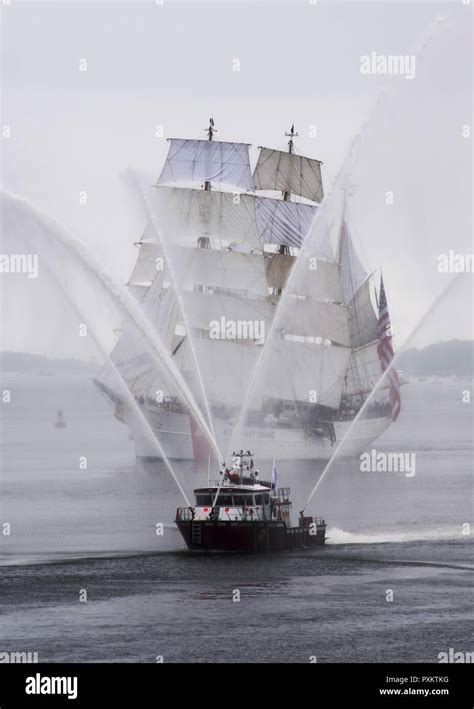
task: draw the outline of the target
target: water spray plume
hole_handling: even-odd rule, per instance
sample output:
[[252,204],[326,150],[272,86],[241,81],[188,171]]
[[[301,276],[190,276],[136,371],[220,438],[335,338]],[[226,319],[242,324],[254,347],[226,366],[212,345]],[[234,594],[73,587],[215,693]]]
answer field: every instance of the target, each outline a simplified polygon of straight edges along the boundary
[[349,436],[355,425],[357,423],[375,395],[387,379],[391,370],[394,369],[400,356],[426,319],[436,308],[463,274],[458,274],[451,279],[447,286],[429,307],[420,319],[399,350],[392,360],[390,364],[380,377],[369,395],[346,431],[323,470],[318,480],[312,490],[303,508],[304,511],[312,499],[329,470],[339,451]]
[[[117,367],[108,354],[106,348],[101,344],[99,336],[88,323],[88,331],[92,333],[92,338],[95,343],[106,359],[108,364],[114,372],[128,402],[134,410],[145,429],[149,434],[160,456],[164,462],[167,469],[175,482],[187,505],[189,507],[191,504],[174,470],[172,465],[145,415],[137,403],[131,391],[119,371]],[[87,319],[81,311],[80,308],[72,299],[56,278],[53,271],[51,269],[50,272],[56,282],[63,291],[77,315],[79,315],[85,323]]]
[[[360,140],[367,128],[372,122],[379,107],[386,99],[389,94],[396,92],[389,83],[380,92],[373,105],[369,110],[366,118],[353,138],[343,159],[342,163],[331,188],[322,200],[306,236],[303,242],[301,253],[308,247],[308,239],[315,228],[321,221],[322,215],[326,213],[331,198],[340,180],[349,171],[349,165],[360,143]],[[279,316],[283,306],[287,301],[293,291],[292,286],[298,272],[299,258],[291,269],[282,295],[279,302],[267,336],[247,387],[241,411],[231,437],[226,456],[226,460],[233,449],[237,436],[243,425],[252,395],[265,358],[270,347],[269,344],[276,329]],[[420,58],[427,47],[439,33],[452,27],[446,21],[446,17],[437,15],[424,30],[413,47],[413,53]]]
[[110,296],[115,304],[130,318],[153,353],[159,367],[165,370],[175,383],[217,459],[221,461],[223,458],[216,441],[193,395],[171,357],[153,328],[151,323],[142,311],[141,306],[128,291],[126,287],[115,283],[95,262],[88,252],[84,245],[71,235],[54,220],[44,214],[23,197],[2,191],[1,196],[3,209],[9,207],[20,211],[48,231],[48,235],[67,248],[95,278]]
[[[95,344],[105,357],[109,365],[114,372],[128,402],[134,410],[138,417],[149,434],[160,456],[163,460],[168,470],[175,482],[187,505],[191,505],[184,490],[166,454],[143,412],[138,405],[133,395],[115,364],[111,359],[107,353],[107,347],[101,341],[101,337],[87,321],[88,319],[82,311],[81,306],[75,300],[59,280],[54,268],[47,263],[46,267],[54,281],[62,291],[76,314],[83,322],[87,322],[88,330]],[[22,237],[28,240],[28,237]]]
[[[178,284],[178,279],[176,275],[166,247],[165,240],[150,206],[149,201],[135,173],[129,170],[127,174],[136,192],[145,208],[147,217],[153,227],[159,243],[163,250],[174,292],[179,306],[185,329],[188,334],[188,340],[191,352],[194,362],[199,384],[204,402],[208,421],[213,437],[215,437],[210,407],[193,341],[185,307],[181,295]],[[218,459],[219,463],[223,461],[222,456]]]

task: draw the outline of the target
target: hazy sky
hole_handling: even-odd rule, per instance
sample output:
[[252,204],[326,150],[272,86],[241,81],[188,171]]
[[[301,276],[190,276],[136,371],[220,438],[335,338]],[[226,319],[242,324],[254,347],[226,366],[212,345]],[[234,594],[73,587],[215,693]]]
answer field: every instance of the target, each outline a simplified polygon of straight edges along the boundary
[[[2,123],[11,127],[11,137],[3,140],[3,186],[25,196],[76,234],[93,252],[97,261],[117,280],[126,281],[137,251],[131,243],[139,238],[145,222],[124,176],[127,168],[137,169],[157,178],[167,149],[166,139],[156,136],[156,125],[163,126],[164,136],[202,137],[210,115],[214,115],[219,140],[238,140],[285,149],[284,133],[294,122],[299,133],[296,150],[324,161],[323,176],[327,192],[351,145],[384,86],[389,94],[371,117],[350,166],[351,180],[358,187],[349,207],[357,244],[370,270],[382,265],[396,337],[402,342],[452,276],[437,272],[437,256],[450,250],[471,253],[471,139],[462,136],[463,125],[471,125],[471,6],[453,3],[228,2],[165,3],[113,2],[22,3],[2,6]],[[3,278],[3,348],[22,349],[49,354],[91,356],[90,345],[77,339],[67,324],[73,316],[44,272],[36,282],[20,275]],[[417,337],[422,344],[441,338],[472,337],[469,283],[466,296],[454,300],[455,317],[431,317]],[[362,54],[411,55],[431,36],[431,41],[416,62],[415,77],[362,75],[359,68]],[[11,254],[15,246],[6,234],[0,250]],[[85,296],[85,310],[93,306],[94,293]],[[438,15],[446,19],[432,32],[432,22]],[[79,192],[87,191],[87,205],[80,205]],[[387,204],[386,192],[393,191],[393,204]],[[81,60],[87,60],[87,72],[79,70]],[[317,126],[317,137],[309,137],[312,125]]]

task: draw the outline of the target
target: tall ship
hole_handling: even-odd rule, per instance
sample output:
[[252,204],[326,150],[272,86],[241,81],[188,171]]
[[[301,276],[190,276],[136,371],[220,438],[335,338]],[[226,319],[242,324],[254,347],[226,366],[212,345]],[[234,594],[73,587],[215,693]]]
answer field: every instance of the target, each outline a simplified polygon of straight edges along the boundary
[[[342,455],[357,455],[386,430],[393,416],[388,384],[372,397],[356,426],[349,430],[354,419],[382,375],[377,291],[373,277],[365,271],[353,243],[345,195],[336,226],[330,225],[321,205],[324,195],[320,161],[296,153],[294,126],[285,135],[289,138],[286,151],[217,140],[212,118],[204,140],[169,138],[169,150],[159,178],[144,198],[149,221],[137,245],[138,257],[127,284],[192,393],[222,451],[232,451],[236,437],[245,450],[257,449],[260,460],[329,459],[340,441],[347,435]],[[111,356],[113,366],[105,365],[94,380],[113,406],[115,415],[129,427],[138,458],[159,458],[151,428],[168,459],[207,460],[210,452],[207,440],[172,380],[160,368],[131,323],[124,325]],[[115,379],[118,371],[148,422],[147,427]]]

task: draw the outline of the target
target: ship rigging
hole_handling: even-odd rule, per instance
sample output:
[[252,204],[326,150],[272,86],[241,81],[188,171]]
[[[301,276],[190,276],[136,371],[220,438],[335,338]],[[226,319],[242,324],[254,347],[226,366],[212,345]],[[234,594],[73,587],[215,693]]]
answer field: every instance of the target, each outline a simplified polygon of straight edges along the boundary
[[[255,165],[251,167],[249,144],[214,140],[217,130],[211,117],[205,140],[172,138],[162,172],[149,197],[152,216],[138,244],[138,258],[127,284],[155,327],[209,421],[222,451],[231,443],[244,402],[251,373],[257,370],[263,345],[261,334],[271,334],[265,365],[261,369],[240,436],[246,448],[257,447],[260,459],[328,458],[382,374],[377,348],[377,323],[373,279],[363,267],[353,244],[346,199],[335,244],[324,221],[315,219],[324,195],[320,161],[296,153],[294,124],[288,133],[287,150],[260,147]],[[157,368],[131,326],[126,324],[111,356],[170,458],[207,460],[210,448],[171,380]],[[384,431],[391,420],[385,388],[359,428],[357,441],[345,447],[348,455],[359,452]],[[137,457],[155,457],[134,416],[116,392],[110,370],[106,366],[95,380],[133,431]],[[239,325],[215,338],[215,324],[223,320]],[[247,337],[233,336],[232,332],[247,332]],[[297,268],[297,278],[289,276]]]

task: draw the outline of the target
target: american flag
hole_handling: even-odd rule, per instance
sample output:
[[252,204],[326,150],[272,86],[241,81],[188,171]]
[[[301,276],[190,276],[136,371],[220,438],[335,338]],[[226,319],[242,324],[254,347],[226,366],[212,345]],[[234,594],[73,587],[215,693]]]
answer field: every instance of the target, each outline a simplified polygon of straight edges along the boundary
[[[377,349],[383,372],[388,369],[394,357],[394,353],[392,345],[392,335],[390,318],[388,310],[387,301],[384,287],[383,278],[381,277],[379,300],[378,339],[378,345]],[[390,400],[392,408],[392,421],[396,421],[400,412],[401,408],[400,383],[396,369],[391,367],[387,375],[390,386]]]

